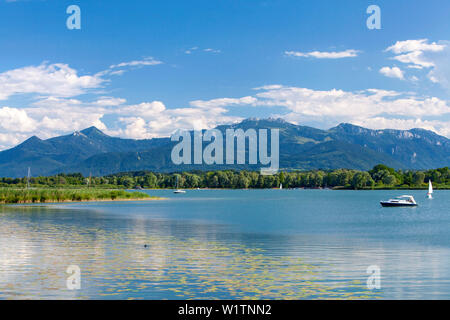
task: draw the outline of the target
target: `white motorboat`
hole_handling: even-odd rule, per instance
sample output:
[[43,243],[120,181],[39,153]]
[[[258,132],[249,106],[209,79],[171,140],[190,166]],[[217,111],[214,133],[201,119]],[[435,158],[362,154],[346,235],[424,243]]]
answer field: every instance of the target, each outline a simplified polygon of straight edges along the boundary
[[417,204],[413,196],[409,195],[402,195],[404,196],[400,196],[393,199],[389,199],[388,201],[380,201],[380,204],[384,207],[392,207],[411,206],[417,206]]

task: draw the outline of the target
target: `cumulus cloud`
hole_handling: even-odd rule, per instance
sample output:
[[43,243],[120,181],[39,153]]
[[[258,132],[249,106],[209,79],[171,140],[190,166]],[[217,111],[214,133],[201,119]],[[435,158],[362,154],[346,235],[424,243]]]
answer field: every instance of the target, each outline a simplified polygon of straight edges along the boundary
[[443,45],[435,43],[437,42],[428,43],[428,39],[420,39],[418,40],[414,40],[398,41],[393,45],[387,48],[386,51],[391,51],[395,53],[395,54],[399,54],[409,52],[416,52],[420,51],[422,52],[427,51],[436,52],[441,51],[446,47]]
[[298,57],[308,57],[320,59],[337,59],[354,57],[358,56],[359,51],[357,50],[350,49],[348,50],[337,52],[326,52],[314,51],[305,53],[301,52],[293,51],[285,51],[285,55],[289,56]]
[[445,46],[444,50],[435,53],[429,58],[433,60],[434,67],[428,72],[427,76],[430,81],[440,84],[444,88],[450,93],[450,41],[440,41]]
[[240,98],[222,98],[209,100],[205,101],[203,100],[199,100],[191,101],[190,104],[192,106],[202,108],[206,108],[219,107],[237,105],[248,105],[256,102],[258,100],[254,97],[248,96]]
[[[324,128],[334,126],[341,122],[348,122],[376,129],[390,128],[409,129],[415,127],[422,127],[450,137],[450,120],[450,107],[448,102],[435,97],[418,97],[414,95],[393,91],[374,89],[353,92],[335,89],[329,90],[315,90],[306,88],[277,85],[268,85],[255,89],[254,95],[237,98],[221,98],[209,100],[192,100],[189,107],[167,108],[162,101],[145,102],[137,104],[126,104],[124,99],[109,97],[102,97],[91,102],[83,102],[73,98],[50,97],[44,98],[29,107],[21,109],[6,107],[0,108],[0,148],[14,145],[33,134],[45,138],[82,129],[94,125],[109,134],[138,139],[168,136],[178,129],[195,130],[212,128],[225,123],[233,123],[243,118],[229,115],[229,111],[240,106],[265,107],[273,107],[274,115],[278,115],[293,123],[311,124],[315,123]],[[103,121],[105,115],[117,119],[116,129],[109,129]]]
[[[418,97],[414,95],[393,91],[374,89],[353,92],[335,89],[329,90],[316,90],[305,88],[276,85],[269,85],[255,89],[259,91],[253,96],[245,97],[245,100],[224,98],[202,101],[200,106],[219,106],[223,107],[232,106],[238,103],[247,105],[273,107],[277,115],[295,123],[314,123],[319,124],[323,127],[330,127],[342,122],[382,124],[379,119],[386,119],[385,125],[389,119],[391,125],[400,124],[405,128],[411,128],[415,125],[426,124],[428,128],[448,136],[448,132],[443,124],[450,128],[450,122],[442,121],[425,120],[430,117],[438,118],[444,116],[450,117],[450,107],[448,102],[435,97]],[[407,121],[399,121],[402,119],[410,119]]]
[[2,107],[4,108],[0,108],[0,130],[3,131],[5,130],[11,132],[11,131],[23,133],[24,132],[31,132],[36,129],[37,122],[33,119],[29,117],[26,111],[21,109],[6,107]]
[[71,97],[85,93],[90,89],[97,88],[101,86],[104,81],[102,78],[96,75],[92,76],[89,75],[79,76],[76,70],[65,64],[60,63],[54,64],[43,63],[38,66],[31,66],[15,69],[0,73],[0,100],[7,100],[11,95],[22,94],[36,94],[60,97]]
[[[440,84],[443,87],[450,90],[450,82],[449,78],[450,70],[450,42],[448,41],[441,40],[437,42],[431,42],[427,39],[420,39],[416,40],[412,40],[398,41],[394,44],[386,49],[385,52],[390,52],[396,54],[391,59],[404,63],[408,69],[414,69],[427,71],[425,75],[427,79],[434,83]],[[417,79],[418,81],[417,75],[410,78],[413,79]]]
[[227,115],[228,109],[212,104],[207,109],[203,106],[198,106],[179,108],[174,108],[168,109],[161,101],[154,101],[152,102],[147,102],[135,105],[125,106],[115,111],[123,116],[119,120],[126,124],[126,129],[116,132],[122,135],[134,138],[151,138],[165,136],[169,136],[176,130],[193,130],[209,129],[225,123],[233,123],[243,118]]
[[380,69],[379,72],[387,77],[396,78],[403,80],[404,79],[404,75],[402,70],[400,68],[396,67],[391,67],[393,68],[388,67],[384,67]]
[[[177,129],[209,129],[221,124],[239,121],[241,117],[229,115],[238,107],[272,107],[275,115],[280,115],[289,121],[296,123],[314,123],[320,127],[329,127],[342,122],[350,122],[374,128],[392,127],[397,128],[424,127],[449,136],[450,123],[444,119],[450,119],[449,102],[435,97],[422,97],[389,90],[371,89],[361,91],[321,90],[272,84],[259,87],[252,94],[241,97],[221,97],[209,100],[192,100],[187,107],[167,108],[162,101],[146,101],[134,104],[127,103],[126,99],[97,93],[88,100],[78,96],[102,87],[108,81],[106,76],[135,67],[158,64],[153,60],[148,59],[120,63],[109,67],[109,72],[92,75],[81,75],[66,64],[52,64],[44,63],[38,66],[25,67],[0,73],[0,100],[19,94],[34,94],[32,102],[21,108],[0,105],[0,149],[10,147],[33,135],[45,138],[80,130],[93,125],[109,134],[132,138],[148,138],[168,136]],[[441,50],[426,42],[430,47],[425,47],[428,51],[442,56],[442,61],[435,57],[427,75],[442,84],[446,76],[445,69],[448,46]],[[401,79],[405,78],[404,71],[396,67],[384,67],[379,71],[383,74]],[[409,54],[405,50],[417,49],[417,44],[400,45],[390,50],[396,54]],[[337,58],[338,53],[328,53],[328,58]],[[325,58],[326,55],[312,54],[308,56]]]
[[126,101],[127,100],[122,98],[108,97],[101,97],[94,103],[100,106],[117,106],[125,103]]
[[[0,148],[10,147],[32,135],[36,135],[43,139],[83,129],[94,125],[105,133],[128,138],[141,139],[170,136],[176,130],[209,129],[221,124],[235,122],[243,118],[227,115],[229,109],[218,106],[211,106],[207,108],[198,106],[174,108],[169,109],[160,101],[145,102],[133,105],[125,105],[125,99],[106,97],[90,102],[83,102],[76,99],[53,97],[48,97],[35,102],[30,107],[22,108],[14,108],[6,107],[0,108],[0,133],[1,137]],[[103,120],[106,115],[116,119],[116,128],[112,129],[107,127]]]
[[398,41],[393,45],[389,47],[384,51],[388,52],[392,52],[397,55],[392,58],[393,59],[409,65],[408,67],[413,68],[419,69],[426,68],[430,68],[435,65],[433,62],[426,58],[425,53],[429,52],[433,53],[443,51],[447,47],[443,44],[439,44],[435,42],[428,43],[428,39],[421,39],[417,40],[412,40]]
[[409,64],[409,68],[421,69],[424,68],[429,68],[434,66],[434,64],[432,61],[428,61],[425,57],[423,52],[421,51],[413,51],[415,52],[411,52],[393,57],[393,59],[406,64]]

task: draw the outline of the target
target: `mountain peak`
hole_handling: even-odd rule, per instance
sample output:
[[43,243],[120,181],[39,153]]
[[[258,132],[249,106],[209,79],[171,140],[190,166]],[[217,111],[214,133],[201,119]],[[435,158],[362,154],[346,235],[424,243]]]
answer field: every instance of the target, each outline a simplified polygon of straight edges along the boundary
[[85,129],[79,132],[89,137],[96,136],[107,136],[103,132],[96,127],[95,126],[91,126],[91,127]]
[[25,142],[31,142],[38,141],[42,141],[40,138],[35,135],[33,135],[33,136],[26,140]]
[[363,127],[349,123],[340,123],[340,124],[333,128],[331,129],[350,129],[359,128],[363,128]]
[[35,145],[35,144],[43,142],[43,140],[38,137],[34,135],[33,136],[29,138],[20,144],[20,145],[24,146],[25,145]]
[[255,122],[262,121],[274,123],[279,123],[284,124],[288,123],[287,121],[281,118],[277,118],[271,117],[264,119],[262,119],[254,117],[249,117],[251,118],[244,119],[242,122],[242,123],[247,122]]

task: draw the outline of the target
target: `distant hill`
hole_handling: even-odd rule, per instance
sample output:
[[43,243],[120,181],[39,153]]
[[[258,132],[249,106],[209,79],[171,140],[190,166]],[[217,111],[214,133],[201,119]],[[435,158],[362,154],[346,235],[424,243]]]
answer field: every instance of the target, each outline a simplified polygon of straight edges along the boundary
[[[280,128],[280,168],[290,170],[330,169],[343,168],[366,170],[380,163],[399,169],[424,169],[450,166],[450,140],[433,132],[422,129],[402,130],[373,130],[349,124],[342,124],[328,130],[322,130],[311,127],[295,125],[280,119],[248,119],[236,124],[219,126],[219,130],[224,131],[228,128],[254,129],[273,128]],[[24,177],[27,172],[27,167],[31,167],[33,176],[61,173],[80,172],[84,174],[104,175],[126,171],[149,170],[164,172],[187,170],[210,170],[230,168],[237,169],[256,169],[260,167],[247,165],[235,166],[199,166],[190,165],[176,166],[171,162],[170,153],[174,144],[167,138],[142,140],[124,139],[111,137],[93,127],[68,135],[42,140],[37,137],[32,137],[14,148],[0,152],[0,176],[13,177]]]
[[431,131],[422,129],[400,130],[384,129],[386,130],[373,130],[349,124],[342,124],[329,130],[335,139],[366,147],[379,153],[390,155],[394,159],[402,163],[406,168],[423,169],[435,168],[448,166],[450,163],[450,140]]
[[46,175],[58,172],[59,168],[62,168],[74,165],[86,159],[95,155],[113,152],[144,151],[170,142],[168,138],[145,140],[122,139],[108,136],[93,126],[86,129],[69,135],[56,137],[46,140],[42,140],[35,136],[32,137],[14,148],[0,152],[0,176],[13,177],[22,177],[26,175],[27,167],[32,167],[32,175]]

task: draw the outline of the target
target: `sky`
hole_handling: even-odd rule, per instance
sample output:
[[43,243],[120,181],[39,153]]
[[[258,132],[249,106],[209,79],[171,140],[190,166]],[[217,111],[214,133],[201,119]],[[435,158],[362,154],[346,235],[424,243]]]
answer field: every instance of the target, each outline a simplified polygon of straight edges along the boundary
[[[8,149],[34,135],[44,139],[95,126],[109,135],[138,139],[167,136],[179,129],[208,129],[224,123],[238,122],[246,118],[282,118],[292,123],[326,129],[345,122],[374,129],[396,129],[425,128],[450,138],[450,2],[445,0],[405,0],[385,1],[343,0],[339,1],[257,0],[124,1],[0,0],[0,150]],[[380,29],[369,29],[366,22],[372,14],[366,11],[371,4],[380,8]],[[80,8],[80,29],[68,29],[67,21],[74,13],[66,11],[72,4]]]

